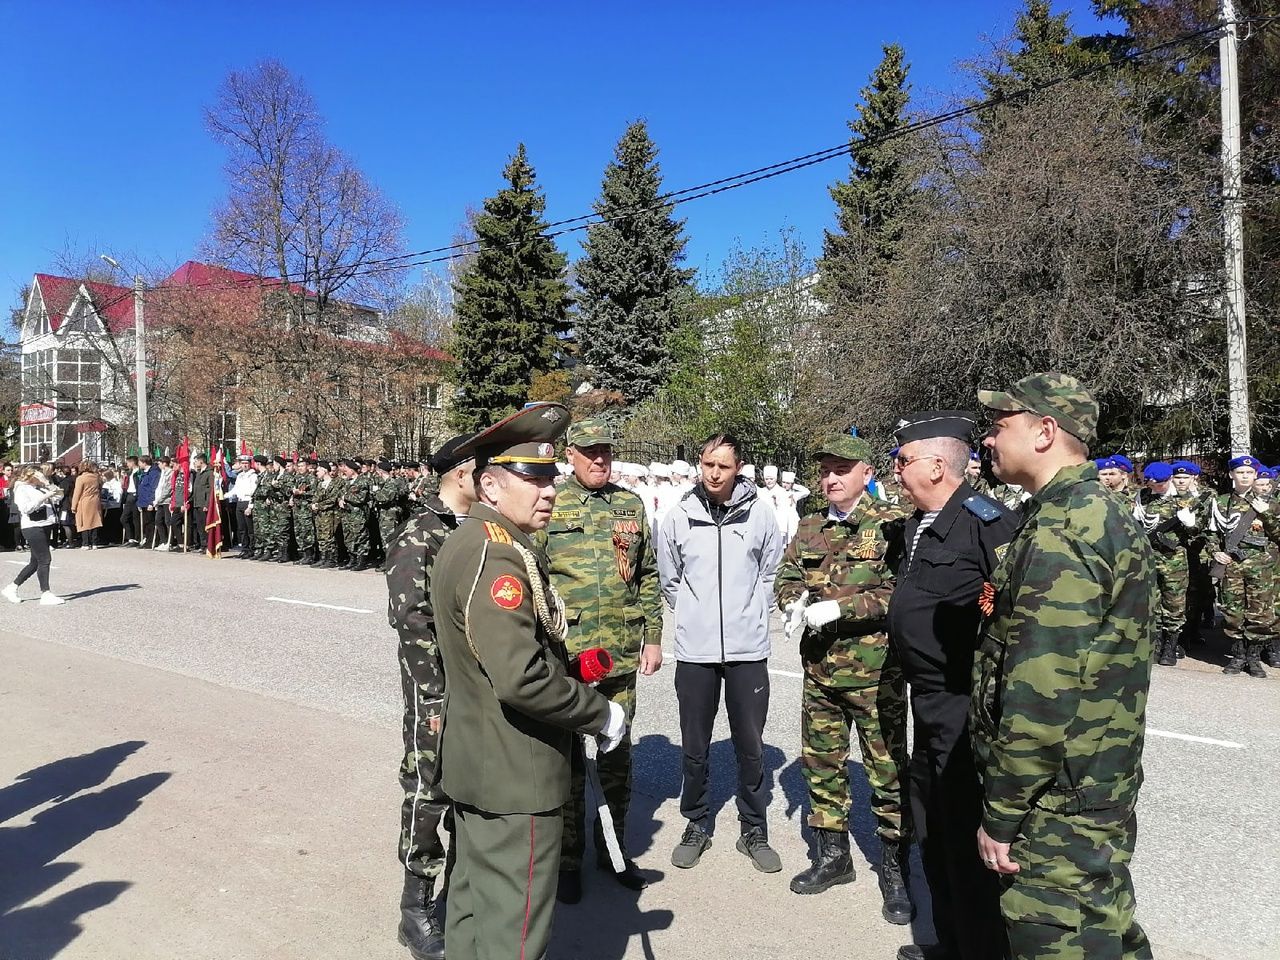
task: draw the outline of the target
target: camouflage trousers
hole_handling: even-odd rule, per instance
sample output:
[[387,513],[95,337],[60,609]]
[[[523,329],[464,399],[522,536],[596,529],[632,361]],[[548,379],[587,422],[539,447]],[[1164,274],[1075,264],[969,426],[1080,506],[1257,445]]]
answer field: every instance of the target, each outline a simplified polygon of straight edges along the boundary
[[[625,852],[625,828],[631,793],[632,753],[631,726],[636,706],[636,674],[635,670],[619,676],[610,676],[598,684],[597,691],[624,708],[628,729],[621,743],[608,754],[597,754],[596,763],[602,791],[613,821],[620,848]],[[589,800],[594,811],[602,798],[588,796],[583,749],[575,737],[571,770],[570,797],[562,808],[563,830],[561,849],[561,869],[581,869],[585,850],[586,807]],[[601,825],[597,818],[594,830],[597,858],[607,860]]]
[[1187,625],[1187,600],[1190,581],[1190,570],[1185,551],[1181,551],[1171,556],[1156,555],[1156,568],[1160,597],[1159,630],[1177,635],[1181,634]]
[[862,763],[871,791],[871,805],[880,838],[895,842],[910,838],[909,816],[904,816],[904,800],[901,776],[907,769],[907,705],[905,683],[901,670],[888,668],[882,672],[878,685],[844,689],[828,686],[806,673],[803,683],[802,704],[802,764],[810,798],[809,826],[817,829],[847,831],[851,800],[848,765],[851,745],[851,728],[856,729]]
[[317,537],[314,517],[308,503],[294,508],[292,520],[295,537],[299,551],[306,551],[316,546]]
[[431,880],[448,872],[445,845],[440,833],[441,826],[452,835],[453,827],[450,803],[438,783],[439,734],[431,729],[431,721],[442,716],[442,699],[434,694],[442,689],[442,672],[436,656],[403,634],[398,648],[404,705],[403,728],[404,752],[398,776],[404,793],[398,850],[400,861],[409,873]]
[[1224,619],[1224,631],[1230,644],[1230,655],[1234,658],[1257,657],[1261,651],[1274,637],[1276,620],[1276,571],[1271,551],[1251,549],[1245,555],[1245,559],[1228,565],[1219,585],[1219,600]]
[[403,518],[400,511],[397,509],[393,511],[379,511],[376,516],[382,549],[384,556],[394,542],[396,533],[403,524]]
[[1004,877],[1000,903],[1014,960],[1150,960],[1153,954],[1144,932],[1134,919],[1135,895],[1129,868],[1136,837],[1136,817],[1128,810],[1089,811],[1073,815],[1034,809],[1010,848],[1010,858],[1021,867],[1018,873]]
[[321,559],[325,561],[337,561],[337,540],[338,514],[332,510],[316,512],[314,519],[316,536],[316,541]]
[[358,510],[348,510],[342,513],[341,518],[343,541],[350,559],[358,564],[367,560],[370,548],[366,514],[362,508]]
[[290,553],[294,529],[292,509],[285,505],[277,509],[277,523],[274,540],[275,549],[277,557],[287,557]]
[[277,535],[276,512],[273,507],[264,503],[255,503],[253,516],[254,530],[255,556],[261,557],[269,555],[275,548]]

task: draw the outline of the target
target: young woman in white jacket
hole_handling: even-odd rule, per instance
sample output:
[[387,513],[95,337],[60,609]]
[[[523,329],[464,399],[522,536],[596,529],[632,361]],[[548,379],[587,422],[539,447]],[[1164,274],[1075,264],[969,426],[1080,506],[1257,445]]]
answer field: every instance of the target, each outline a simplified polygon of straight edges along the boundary
[[63,599],[52,592],[49,585],[50,554],[50,536],[57,522],[57,507],[63,498],[63,492],[49,481],[38,467],[29,467],[19,475],[11,494],[20,517],[21,530],[29,548],[29,560],[12,582],[0,592],[10,602],[19,603],[18,589],[33,573],[37,575],[41,592],[40,601],[41,605],[55,605],[65,603]]

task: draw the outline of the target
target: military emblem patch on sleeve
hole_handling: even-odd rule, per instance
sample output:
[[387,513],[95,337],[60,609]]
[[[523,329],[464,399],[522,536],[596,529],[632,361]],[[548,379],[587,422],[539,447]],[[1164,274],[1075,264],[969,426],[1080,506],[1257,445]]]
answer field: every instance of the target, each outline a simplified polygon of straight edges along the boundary
[[497,578],[493,583],[490,590],[492,600],[500,607],[507,610],[514,610],[521,605],[523,598],[523,587],[519,580],[512,575],[504,575]]

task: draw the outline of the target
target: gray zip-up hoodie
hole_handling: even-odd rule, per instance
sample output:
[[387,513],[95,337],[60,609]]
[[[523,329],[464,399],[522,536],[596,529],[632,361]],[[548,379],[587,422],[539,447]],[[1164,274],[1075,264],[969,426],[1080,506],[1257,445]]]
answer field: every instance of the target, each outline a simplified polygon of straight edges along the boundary
[[659,528],[655,546],[663,595],[676,614],[676,660],[699,663],[764,660],[771,652],[768,630],[775,574],[784,548],[774,512],[757,498],[755,484],[739,477],[719,522],[708,505],[703,487],[699,483],[673,507]]

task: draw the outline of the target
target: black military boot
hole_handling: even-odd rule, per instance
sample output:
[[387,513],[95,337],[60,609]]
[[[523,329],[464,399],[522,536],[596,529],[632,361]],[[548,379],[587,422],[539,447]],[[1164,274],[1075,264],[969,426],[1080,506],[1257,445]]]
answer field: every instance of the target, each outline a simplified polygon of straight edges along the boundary
[[1158,664],[1162,666],[1176,666],[1177,661],[1176,656],[1177,639],[1170,631],[1160,631],[1158,638]]
[[1266,647],[1263,652],[1262,657],[1263,662],[1268,666],[1274,668],[1280,668],[1280,640],[1272,640]]
[[398,930],[398,941],[407,948],[413,960],[445,960],[445,938],[432,909],[433,881],[406,872],[401,902],[401,919]]
[[915,909],[912,903],[906,881],[907,870],[906,858],[909,848],[904,848],[899,842],[883,840],[880,868],[879,885],[883,899],[882,914],[887,921],[896,925],[909,924],[914,916]]
[[835,885],[853,882],[856,875],[850,852],[849,836],[846,830],[833,830],[815,829],[816,850],[811,867],[797,875],[790,882],[791,891],[798,894],[809,895],[822,893]]
[[1251,651],[1247,657],[1244,667],[1244,671],[1251,677],[1262,679],[1268,677],[1259,660],[1259,651]]

